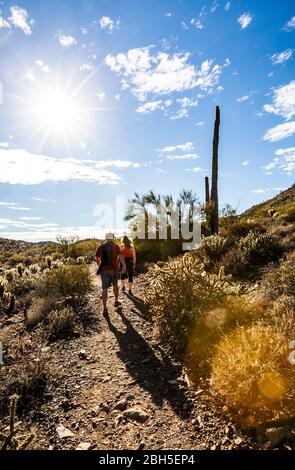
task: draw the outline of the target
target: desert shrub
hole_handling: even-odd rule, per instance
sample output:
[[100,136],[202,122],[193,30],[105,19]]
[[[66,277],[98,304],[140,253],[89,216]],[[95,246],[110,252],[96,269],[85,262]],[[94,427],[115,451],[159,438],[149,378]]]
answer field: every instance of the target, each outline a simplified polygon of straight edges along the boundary
[[75,316],[73,310],[70,308],[63,308],[65,309],[51,311],[48,315],[46,319],[45,333],[47,337],[50,341],[71,336],[74,330],[74,324]]
[[76,265],[66,266],[62,264],[53,269],[47,271],[40,279],[37,286],[37,291],[41,296],[57,298],[67,298],[77,304],[81,304],[86,300],[86,296],[92,286],[91,276],[88,267],[84,265]]
[[0,450],[24,450],[29,448],[31,444],[35,437],[33,433],[21,435],[19,431],[19,422],[17,422],[16,412],[17,404],[19,398],[18,395],[13,395],[10,399],[10,404],[9,415],[7,419],[2,423],[0,421]]
[[220,260],[223,255],[226,251],[228,246],[227,240],[223,237],[216,235],[211,235],[213,236],[206,237],[202,239],[201,245],[198,250],[198,254],[205,263],[208,264],[215,263]]
[[246,220],[241,218],[235,220],[230,224],[225,227],[221,227],[221,234],[225,236],[229,239],[239,239],[248,235],[250,231],[257,233],[262,233],[266,231],[260,223],[256,221]]
[[223,255],[220,261],[220,265],[223,266],[226,274],[231,274],[235,278],[239,278],[239,279],[248,277],[249,273],[249,264],[246,259],[244,252],[238,246],[234,246]]
[[295,374],[295,367],[287,360],[290,353],[288,346],[288,340],[281,332],[272,326],[261,324],[239,327],[225,336],[220,342],[216,350],[212,365],[213,385],[216,391],[225,398],[231,406],[236,406],[251,410],[272,410],[294,392]]
[[20,356],[19,360],[12,364],[6,372],[5,375],[0,373],[1,382],[0,383],[0,412],[5,412],[7,410],[10,396],[14,394],[19,395],[19,407],[21,410],[26,409],[35,403],[41,400],[45,391],[51,373],[48,364],[48,360],[39,353],[38,356],[32,354],[28,354],[25,356]]
[[281,253],[280,248],[278,244],[272,236],[268,234],[256,234],[251,230],[246,237],[241,238],[239,242],[239,246],[245,256],[246,261],[253,266],[266,264],[267,263],[276,260]]
[[27,328],[33,328],[39,323],[44,320],[47,316],[57,305],[57,299],[53,297],[49,297],[35,297],[27,311],[26,316],[26,324]]
[[137,259],[139,264],[155,262],[160,261],[166,261],[170,257],[174,257],[179,255],[182,251],[182,240],[141,240],[137,239],[134,241],[137,253]]
[[[225,334],[239,326],[248,325],[268,315],[267,301],[253,301],[244,295],[231,295],[226,297],[219,302],[212,308],[205,309],[197,319],[193,330],[190,336],[187,349],[186,360],[187,365],[196,379],[201,374],[207,373],[210,368],[211,359],[220,340]],[[207,368],[200,370],[199,366],[200,362],[206,361]]]
[[78,241],[74,243],[69,246],[68,255],[73,258],[77,259],[82,257],[84,258],[86,262],[90,262],[94,260],[95,259],[95,255],[96,249],[99,243],[99,241],[95,239],[90,240]]
[[205,272],[203,266],[192,252],[187,254],[176,259],[170,260],[161,268],[157,267],[153,268],[149,272],[151,282],[149,295],[146,300],[149,309],[161,336],[167,341],[179,352],[183,352],[186,346],[193,327],[197,318],[205,308],[212,307],[219,301],[226,296],[230,288],[229,277],[224,275],[222,268],[218,275]]
[[267,296],[272,299],[276,299],[282,296],[295,296],[295,251],[293,254],[289,255],[285,261],[277,268],[273,268],[266,273],[262,282],[263,289]]
[[282,215],[285,221],[290,223],[294,223],[295,221],[295,203],[293,202],[291,202],[291,203],[283,205],[277,209],[277,212],[281,215]]

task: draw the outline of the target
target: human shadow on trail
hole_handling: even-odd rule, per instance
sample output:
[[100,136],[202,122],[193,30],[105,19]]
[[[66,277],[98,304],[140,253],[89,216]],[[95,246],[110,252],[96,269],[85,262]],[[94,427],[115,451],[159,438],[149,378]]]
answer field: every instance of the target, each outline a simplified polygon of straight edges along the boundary
[[148,320],[148,310],[144,302],[141,298],[136,296],[133,294],[126,294],[129,300],[133,303],[134,307],[131,310],[143,319]]
[[120,349],[117,353],[118,357],[125,363],[126,369],[130,375],[139,386],[150,394],[151,399],[158,407],[162,407],[165,400],[169,403],[175,413],[185,419],[189,418],[191,405],[184,392],[185,388],[180,388],[181,384],[175,380],[181,375],[181,368],[172,364],[170,359],[166,356],[162,362],[155,354],[153,350],[124,314],[121,307],[117,312],[126,328],[122,333],[112,322],[108,314],[105,317],[110,330],[116,338]]

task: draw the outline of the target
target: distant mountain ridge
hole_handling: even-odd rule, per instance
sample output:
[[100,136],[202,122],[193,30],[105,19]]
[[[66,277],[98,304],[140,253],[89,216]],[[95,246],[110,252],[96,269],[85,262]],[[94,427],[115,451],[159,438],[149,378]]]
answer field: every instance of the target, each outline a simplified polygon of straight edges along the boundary
[[267,210],[274,209],[276,210],[282,206],[291,204],[295,204],[295,183],[291,187],[283,191],[276,196],[266,201],[259,204],[255,205],[248,209],[244,213],[240,214],[243,216],[252,217],[263,210]]

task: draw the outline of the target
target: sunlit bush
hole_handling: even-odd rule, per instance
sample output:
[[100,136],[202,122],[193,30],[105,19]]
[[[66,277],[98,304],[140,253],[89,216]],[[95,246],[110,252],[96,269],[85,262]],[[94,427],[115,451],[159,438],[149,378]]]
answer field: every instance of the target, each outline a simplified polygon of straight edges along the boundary
[[288,339],[278,330],[274,327],[261,323],[240,327],[226,335],[220,342],[217,348],[212,365],[213,378],[212,382],[215,389],[232,406],[242,407],[251,410],[261,410],[265,409],[272,410],[294,392],[295,376],[295,367],[287,360],[290,353]]
[[228,294],[230,288],[229,279],[221,269],[218,275],[205,273],[203,266],[192,252],[181,257],[168,261],[162,268],[156,267],[149,271],[150,281],[150,291],[146,301],[152,316],[162,337],[170,343],[174,348],[180,352],[184,351],[188,340],[196,320],[201,313],[207,308],[214,305]]

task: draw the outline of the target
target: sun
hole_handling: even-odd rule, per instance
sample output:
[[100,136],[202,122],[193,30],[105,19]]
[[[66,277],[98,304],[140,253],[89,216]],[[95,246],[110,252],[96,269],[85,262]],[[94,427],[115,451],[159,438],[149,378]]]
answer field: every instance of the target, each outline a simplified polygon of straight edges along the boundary
[[73,98],[60,91],[55,92],[43,93],[36,97],[36,102],[33,111],[34,119],[44,130],[54,134],[70,132],[74,132],[79,120],[79,108],[77,103],[73,99]]
[[69,155],[72,149],[77,148],[86,139],[93,141],[97,138],[97,117],[102,111],[102,106],[96,101],[93,88],[90,86],[85,90],[87,84],[93,76],[93,72],[82,81],[77,80],[77,76],[73,71],[66,76],[60,71],[54,75],[49,75],[41,80],[33,76],[24,84],[18,82],[19,94],[9,96],[14,100],[13,107],[13,113],[15,125],[10,132],[19,131],[25,135],[27,140],[37,145],[38,151],[42,151],[45,147],[56,148],[60,150],[66,150]]

